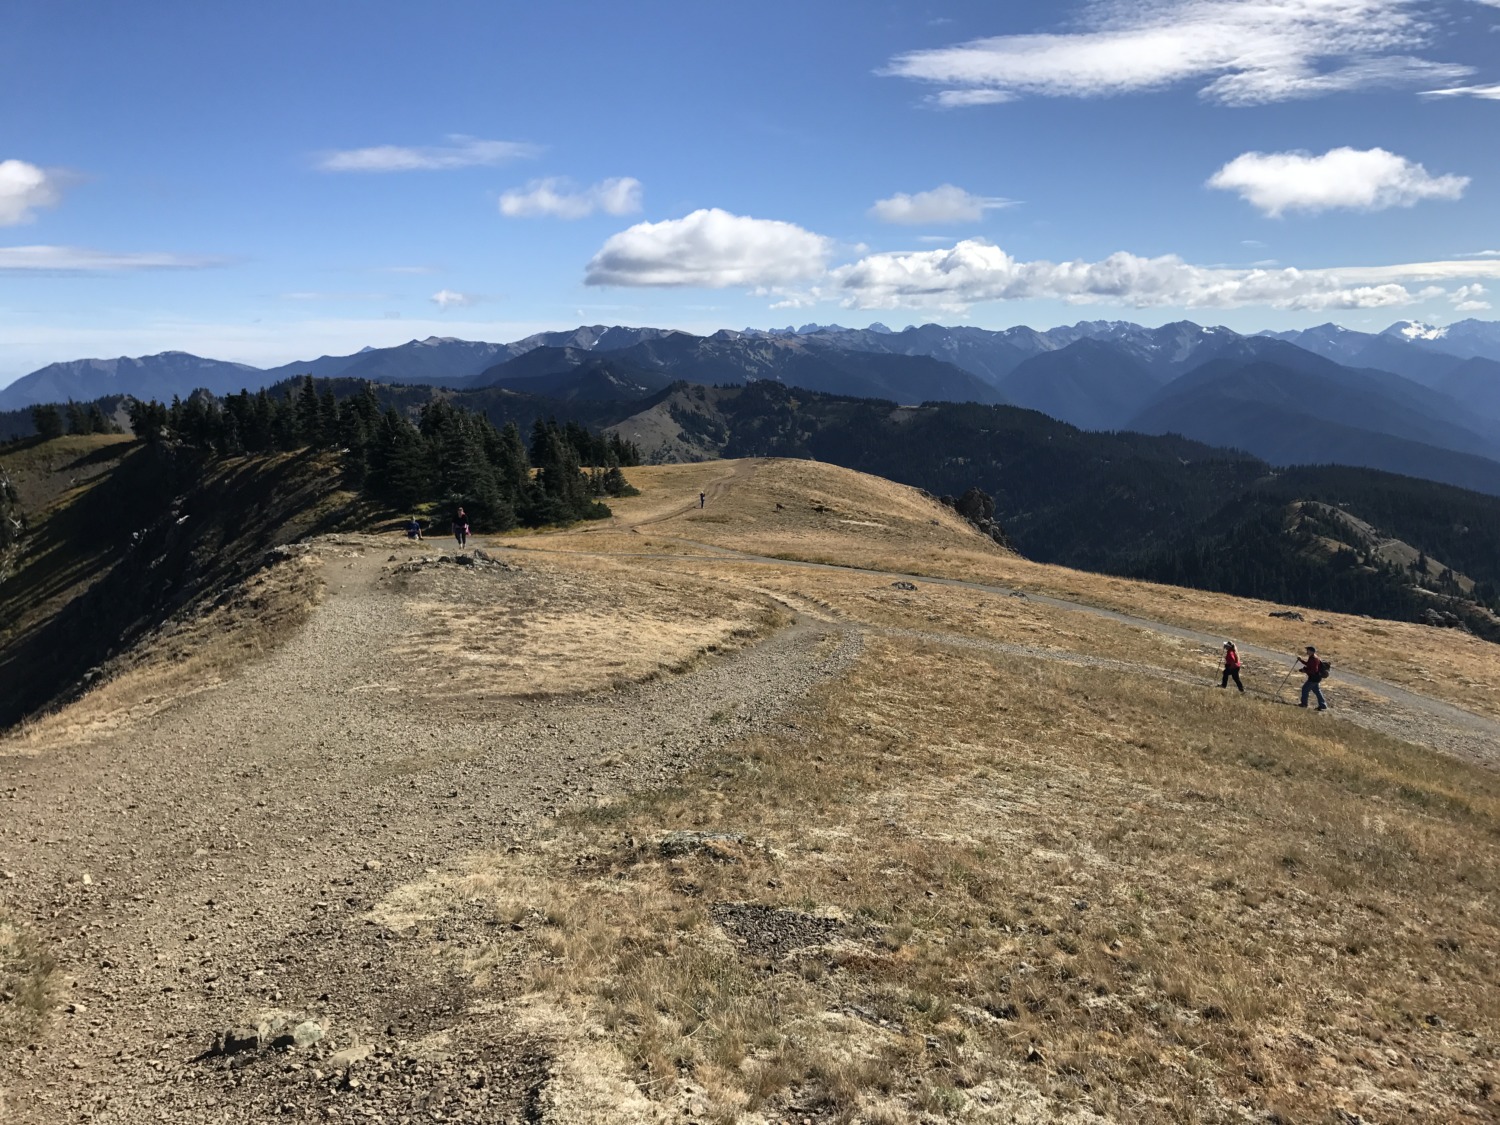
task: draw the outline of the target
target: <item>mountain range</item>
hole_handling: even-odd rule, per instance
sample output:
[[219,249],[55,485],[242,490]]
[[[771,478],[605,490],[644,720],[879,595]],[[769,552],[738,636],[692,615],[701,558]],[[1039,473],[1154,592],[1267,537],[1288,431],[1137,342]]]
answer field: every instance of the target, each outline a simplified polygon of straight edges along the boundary
[[1338,463],[1386,470],[1500,494],[1500,323],[1466,320],[1442,329],[1404,321],[1376,334],[1328,324],[1305,330],[1251,335],[1185,321],[1152,328],[1120,321],[1089,321],[1043,331],[1021,326],[1000,331],[930,324],[897,330],[809,324],[800,328],[723,330],[704,337],[668,329],[595,325],[498,344],[437,337],[265,369],[171,352],[146,357],[58,362],[0,389],[0,411],[48,401],[85,401],[120,394],[165,400],[203,388],[217,394],[268,386],[300,375],[466,390],[493,388],[567,402],[643,400],[679,380],[726,387],[764,380],[829,394],[910,403],[941,401],[1018,405],[1085,429],[1175,433],[1217,446],[1239,448],[1275,464]]

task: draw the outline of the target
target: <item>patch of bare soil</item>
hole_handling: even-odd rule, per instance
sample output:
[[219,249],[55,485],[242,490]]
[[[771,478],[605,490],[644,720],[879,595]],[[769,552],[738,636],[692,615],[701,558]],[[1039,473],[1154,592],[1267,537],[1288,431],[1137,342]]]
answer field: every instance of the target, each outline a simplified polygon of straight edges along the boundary
[[[441,693],[445,656],[410,648],[407,581],[431,604],[473,603],[489,619],[465,635],[492,654],[524,641],[502,615],[505,598],[463,592],[506,577],[530,584],[527,605],[565,604],[625,638],[642,628],[634,609],[558,566],[482,575],[478,568],[391,577],[390,541],[352,537],[317,544],[326,596],[297,635],[219,684],[89,738],[0,757],[0,790],[10,797],[0,828],[0,867],[16,875],[0,884],[0,910],[28,926],[57,965],[58,1010],[39,1040],[0,1062],[12,1122],[261,1122],[270,1115],[367,1111],[390,1119],[438,1113],[450,1121],[529,1120],[558,1098],[539,1087],[552,1046],[479,997],[430,947],[477,948],[490,920],[477,914],[388,925],[370,907],[455,856],[514,837],[561,807],[661,783],[714,747],[770,725],[814,684],[839,670],[851,651],[842,631],[805,619],[730,651],[700,651],[689,672],[665,672],[641,684],[541,701],[497,692],[456,704]],[[704,645],[699,636],[669,638],[657,662],[668,669]],[[734,596],[720,604],[763,615],[764,598]],[[571,648],[542,686],[570,681]],[[408,688],[391,669],[422,669]]]
[[468,707],[478,700],[510,695],[574,694],[630,684],[670,670],[684,670],[703,655],[730,650],[787,623],[786,612],[770,600],[687,577],[654,578],[600,565],[560,569],[545,562],[525,567],[495,560],[481,550],[478,560],[465,556],[468,565],[407,563],[395,568],[387,581],[401,592],[399,619],[391,623],[397,638],[385,677],[362,690],[398,690],[439,703]]

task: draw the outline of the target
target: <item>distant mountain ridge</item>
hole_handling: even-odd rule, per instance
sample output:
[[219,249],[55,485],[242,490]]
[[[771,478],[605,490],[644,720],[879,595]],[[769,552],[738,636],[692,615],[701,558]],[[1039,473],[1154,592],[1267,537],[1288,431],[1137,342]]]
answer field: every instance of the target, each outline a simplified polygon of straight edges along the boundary
[[[48,365],[0,389],[0,409],[14,409],[45,401],[88,400],[110,392],[169,398],[203,386],[216,393],[266,386],[292,376],[365,378],[377,381],[460,386],[490,368],[543,346],[609,353],[661,341],[698,349],[707,364],[736,341],[788,346],[810,353],[849,352],[927,357],[949,363],[1002,392],[1008,376],[1025,361],[1087,339],[1106,342],[1167,380],[1217,354],[1228,342],[1270,336],[1346,365],[1390,371],[1436,387],[1465,360],[1478,358],[1500,363],[1500,322],[1464,321],[1439,329],[1401,321],[1381,333],[1358,332],[1330,324],[1311,329],[1246,336],[1223,327],[1205,327],[1185,320],[1153,328],[1122,321],[1085,321],[1042,331],[1022,325],[1003,330],[927,324],[894,331],[880,324],[861,330],[813,324],[783,329],[722,330],[704,338],[672,329],[597,325],[537,334],[505,344],[433,336],[388,348],[366,348],[350,355],[321,357],[263,369],[171,351],[152,356],[78,360]],[[756,371],[720,368],[711,373],[757,376]],[[657,362],[680,368],[683,360],[662,355]]]
[[127,394],[166,401],[202,387],[218,395],[263,387],[303,375],[462,390],[489,388],[565,402],[639,401],[680,379],[703,385],[739,386],[762,380],[829,394],[910,404],[938,401],[1018,405],[1085,429],[1181,433],[1217,445],[1244,449],[1275,464],[1337,462],[1415,475],[1489,492],[1500,490],[1500,322],[1464,321],[1442,328],[1402,321],[1377,334],[1327,324],[1304,330],[1250,335],[1184,320],[1155,327],[1102,319],[1042,330],[1019,326],[999,331],[928,324],[899,329],[808,324],[799,328],[723,330],[704,336],[662,328],[588,325],[498,344],[441,337],[263,369],[172,352],[153,356],[52,364],[0,391],[0,413],[43,402]]

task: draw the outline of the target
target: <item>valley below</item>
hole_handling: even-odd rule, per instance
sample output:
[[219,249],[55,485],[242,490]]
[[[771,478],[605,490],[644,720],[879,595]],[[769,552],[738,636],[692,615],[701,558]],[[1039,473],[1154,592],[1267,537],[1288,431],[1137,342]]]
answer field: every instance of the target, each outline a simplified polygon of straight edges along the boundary
[[[341,512],[338,531],[309,521],[299,542],[141,641],[72,702],[34,714],[0,739],[0,1119],[21,1124],[292,1120],[503,1122],[1354,1122],[1491,1120],[1500,1112],[1499,713],[1493,644],[1459,631],[1285,606],[1027,562],[918,490],[813,460],[743,459],[634,468],[610,519],[559,528],[417,543]],[[1291,657],[1309,643],[1334,661],[1327,714],[1298,709]],[[1246,693],[1219,689],[1220,645],[1232,636],[1244,657]]]

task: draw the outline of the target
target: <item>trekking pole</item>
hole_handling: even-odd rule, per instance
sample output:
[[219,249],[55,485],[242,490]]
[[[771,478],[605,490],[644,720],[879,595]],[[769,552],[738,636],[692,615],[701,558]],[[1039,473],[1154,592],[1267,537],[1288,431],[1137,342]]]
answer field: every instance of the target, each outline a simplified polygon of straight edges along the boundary
[[1295,669],[1295,664],[1288,669],[1288,670],[1279,685],[1276,697],[1279,701],[1282,695],[1286,683]]

